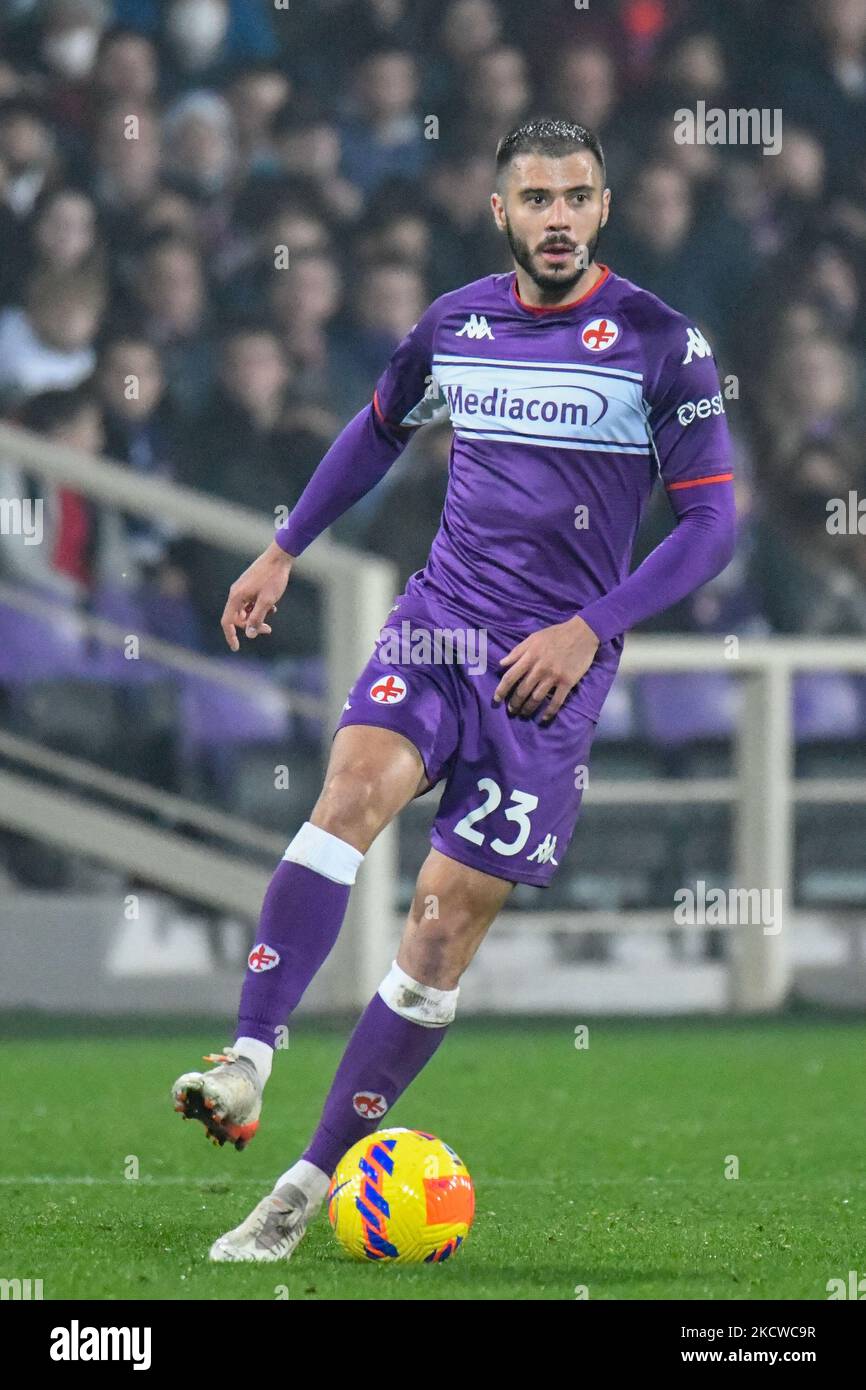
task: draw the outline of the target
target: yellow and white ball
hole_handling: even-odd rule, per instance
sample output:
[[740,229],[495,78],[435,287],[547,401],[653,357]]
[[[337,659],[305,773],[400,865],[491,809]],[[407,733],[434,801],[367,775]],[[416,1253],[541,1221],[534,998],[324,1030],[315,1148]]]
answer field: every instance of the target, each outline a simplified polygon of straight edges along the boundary
[[474,1185],[465,1164],[449,1146],[434,1136],[414,1129],[392,1128],[375,1132],[351,1147],[339,1162],[331,1180],[327,1202],[328,1217],[338,1241],[352,1258],[361,1261],[404,1263],[417,1262],[438,1263],[447,1259],[460,1248],[471,1226],[474,1213]]

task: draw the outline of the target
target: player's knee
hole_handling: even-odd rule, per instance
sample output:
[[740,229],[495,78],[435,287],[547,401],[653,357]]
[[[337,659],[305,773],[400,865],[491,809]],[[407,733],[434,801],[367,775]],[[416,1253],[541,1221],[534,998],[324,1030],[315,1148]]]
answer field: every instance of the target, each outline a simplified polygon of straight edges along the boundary
[[314,823],[337,837],[365,841],[365,849],[382,827],[381,791],[379,781],[372,770],[360,767],[336,770],[328,775],[311,817]]
[[418,981],[408,974],[394,961],[390,970],[379,986],[378,993],[392,1011],[412,1022],[424,1027],[439,1028],[447,1026],[455,1018],[459,986],[449,990],[435,988]]

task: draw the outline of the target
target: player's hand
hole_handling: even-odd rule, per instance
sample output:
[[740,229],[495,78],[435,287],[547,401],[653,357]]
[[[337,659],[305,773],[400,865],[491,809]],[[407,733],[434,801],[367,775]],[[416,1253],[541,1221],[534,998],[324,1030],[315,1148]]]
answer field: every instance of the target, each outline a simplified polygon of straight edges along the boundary
[[221,626],[231,651],[239,651],[238,629],[243,629],[247,637],[252,639],[261,634],[270,634],[272,630],[265,620],[276,608],[276,604],[286,589],[295,557],[289,555],[274,541],[231,586],[221,622]]
[[568,621],[539,630],[517,644],[500,662],[500,666],[508,667],[494,694],[494,705],[507,698],[509,712],[529,719],[546,699],[550,701],[540,723],[547,724],[554,718],[569,693],[590,667],[600,644],[596,633],[577,615]]

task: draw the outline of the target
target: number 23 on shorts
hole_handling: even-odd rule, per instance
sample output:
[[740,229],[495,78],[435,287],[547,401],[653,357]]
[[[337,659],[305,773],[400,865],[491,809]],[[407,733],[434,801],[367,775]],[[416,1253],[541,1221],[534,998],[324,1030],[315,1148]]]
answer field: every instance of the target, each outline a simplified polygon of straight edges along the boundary
[[[499,837],[494,838],[489,845],[498,854],[509,856],[517,854],[525,847],[531,831],[530,814],[538,805],[540,799],[533,794],[513,788],[510,794],[512,804],[504,810],[505,819],[516,822],[519,828],[516,838],[511,841],[505,841]],[[466,814],[454,827],[454,832],[475,845],[485,845],[486,836],[482,831],[475,829],[475,825],[499,807],[502,799],[502,792],[499,786],[493,779],[485,777],[477,781],[477,788],[486,794],[486,798],[482,804]]]

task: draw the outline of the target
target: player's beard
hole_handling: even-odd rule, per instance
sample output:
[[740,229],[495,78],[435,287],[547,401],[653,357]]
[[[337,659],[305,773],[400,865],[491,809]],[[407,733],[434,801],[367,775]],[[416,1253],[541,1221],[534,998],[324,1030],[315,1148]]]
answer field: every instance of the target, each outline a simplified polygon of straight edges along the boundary
[[[505,230],[512,256],[518,265],[526,272],[541,291],[553,298],[559,298],[562,292],[574,288],[594,260],[600,236],[600,226],[593,235],[585,244],[584,253],[580,258],[580,262],[571,274],[555,274],[544,272],[537,267],[527,242],[518,237],[506,215],[505,222]],[[575,256],[582,249],[579,245],[575,247]]]

